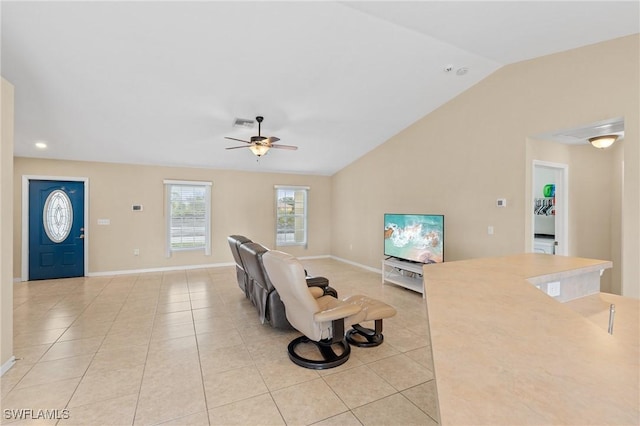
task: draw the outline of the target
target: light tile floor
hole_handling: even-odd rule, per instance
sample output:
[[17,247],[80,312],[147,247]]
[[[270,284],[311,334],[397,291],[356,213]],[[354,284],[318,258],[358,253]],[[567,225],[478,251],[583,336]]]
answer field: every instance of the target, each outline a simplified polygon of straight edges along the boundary
[[[329,258],[303,261],[309,273],[327,277],[342,297],[362,293],[395,306],[399,314],[384,323],[385,342],[377,348],[353,348],[348,363],[333,369],[316,371],[302,368],[289,361],[286,346],[299,332],[277,330],[259,323],[257,312],[238,287],[234,268],[227,267],[120,276],[36,281],[14,285],[14,352],[18,361],[1,379],[2,424],[115,425],[428,425],[437,424],[437,402],[425,303],[420,294],[391,285],[381,286],[380,275]],[[44,417],[48,415],[63,419],[25,420],[25,417]]]

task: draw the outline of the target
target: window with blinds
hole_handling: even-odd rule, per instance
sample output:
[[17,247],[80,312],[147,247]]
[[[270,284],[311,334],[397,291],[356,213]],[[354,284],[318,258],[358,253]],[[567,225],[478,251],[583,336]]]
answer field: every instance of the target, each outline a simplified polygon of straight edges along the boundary
[[307,209],[308,187],[294,187],[276,186],[276,246],[299,245],[307,246]]
[[210,198],[211,188],[211,182],[177,181],[165,180],[167,229],[167,256],[176,251],[204,249],[206,255],[210,255],[211,239],[211,202]]

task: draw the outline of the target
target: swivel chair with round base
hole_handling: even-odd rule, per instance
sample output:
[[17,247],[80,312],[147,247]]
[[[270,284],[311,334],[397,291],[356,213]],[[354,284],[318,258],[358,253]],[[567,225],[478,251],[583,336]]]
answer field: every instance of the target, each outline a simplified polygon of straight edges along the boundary
[[[350,353],[350,347],[345,337],[345,323],[349,326],[360,321],[354,317],[363,309],[358,304],[348,303],[329,295],[325,295],[321,288],[309,287],[306,282],[304,269],[301,263],[294,257],[284,252],[272,250],[263,254],[262,259],[266,271],[272,284],[277,290],[284,304],[287,318],[291,325],[304,335],[293,340],[288,346],[289,358],[296,364],[306,368],[317,369],[326,369],[336,367],[343,364],[348,360]],[[317,349],[316,357],[310,358],[296,349],[306,343],[312,343]]]
[[[354,295],[342,300],[317,287],[309,287],[305,281],[305,272],[301,264],[295,257],[281,251],[270,251],[262,255],[262,262],[271,283],[277,290],[285,307],[286,317],[292,326],[303,334],[288,345],[289,358],[296,364],[306,368],[319,369],[333,368],[346,362],[350,354],[350,345],[365,347],[379,346],[383,341],[382,328],[382,320],[393,316],[397,313],[393,307],[381,301],[362,295]],[[314,345],[317,350],[316,357],[310,358],[307,351],[303,354],[301,350],[308,343]],[[365,328],[359,323],[375,321],[374,329]],[[345,336],[345,325],[353,327]]]

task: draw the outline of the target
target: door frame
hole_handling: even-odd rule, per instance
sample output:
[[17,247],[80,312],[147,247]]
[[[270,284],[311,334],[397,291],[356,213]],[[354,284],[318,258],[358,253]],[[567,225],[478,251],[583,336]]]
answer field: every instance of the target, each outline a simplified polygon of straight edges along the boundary
[[63,181],[83,182],[84,186],[84,223],[85,227],[84,236],[84,265],[83,276],[87,276],[89,268],[89,241],[90,235],[89,228],[89,178],[84,177],[51,176],[35,175],[22,175],[22,222],[21,281],[29,281],[29,185],[29,181],[34,180]]
[[555,218],[556,230],[556,234],[555,241],[559,243],[557,244],[555,254],[560,255],[568,256],[569,252],[569,231],[568,227],[569,223],[569,205],[568,164],[557,163],[539,160],[532,160],[530,196],[531,206],[528,213],[532,217],[530,230],[531,240],[531,247],[528,249],[532,252],[534,251],[535,237],[535,221],[533,217],[533,202],[535,187],[535,175],[537,167],[547,167],[555,170],[556,176],[556,214]]

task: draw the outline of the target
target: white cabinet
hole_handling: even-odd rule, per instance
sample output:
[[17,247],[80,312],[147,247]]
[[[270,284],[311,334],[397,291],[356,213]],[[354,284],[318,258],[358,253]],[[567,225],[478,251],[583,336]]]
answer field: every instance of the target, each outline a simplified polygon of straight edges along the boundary
[[555,242],[553,239],[543,238],[534,238],[534,253],[555,254]]
[[424,285],[422,273],[423,273],[423,264],[404,261],[391,258],[382,261],[382,286],[385,282],[398,285],[405,288],[421,293],[425,299]]

